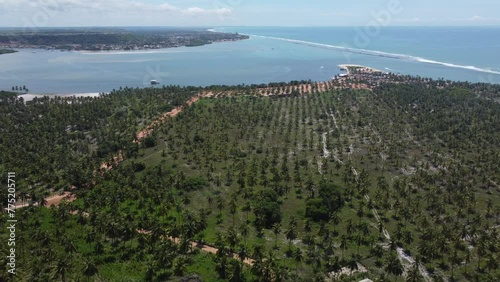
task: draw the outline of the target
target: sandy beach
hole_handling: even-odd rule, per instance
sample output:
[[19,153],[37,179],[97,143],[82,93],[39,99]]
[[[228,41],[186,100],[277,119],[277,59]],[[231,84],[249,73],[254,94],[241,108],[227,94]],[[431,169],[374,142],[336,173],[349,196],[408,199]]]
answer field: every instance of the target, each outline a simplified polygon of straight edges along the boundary
[[367,66],[351,64],[342,64],[338,65],[341,69],[346,71],[348,75],[349,73],[350,75],[350,69],[360,69],[365,72],[382,72],[383,74],[383,71],[373,68]]
[[40,98],[46,96],[51,97],[49,98],[60,97],[73,97],[71,96],[80,97],[98,97],[102,94],[108,94],[106,93],[69,93],[65,94],[24,94],[18,95],[19,98],[23,98],[24,102],[31,101],[36,97]]

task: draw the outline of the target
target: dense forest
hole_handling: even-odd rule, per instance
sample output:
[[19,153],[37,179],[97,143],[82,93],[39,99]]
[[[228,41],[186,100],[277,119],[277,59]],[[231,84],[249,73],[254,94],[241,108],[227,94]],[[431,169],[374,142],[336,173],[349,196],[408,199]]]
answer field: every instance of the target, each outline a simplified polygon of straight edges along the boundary
[[[500,86],[486,84],[473,84],[399,76],[386,77],[374,87],[352,87],[372,84],[375,74],[324,84],[307,81],[263,85],[215,86],[204,88],[168,86],[161,88],[121,89],[96,98],[40,98],[27,103],[11,95],[0,98],[2,131],[0,142],[2,186],[7,188],[7,172],[16,172],[17,199],[30,205],[16,210],[17,281],[357,281],[366,278],[376,281],[498,281],[500,206]],[[77,198],[51,207],[40,205],[48,195],[70,190]],[[1,243],[2,280],[12,279],[7,272],[8,245]],[[7,213],[1,213],[2,231],[7,227]],[[6,189],[2,189],[1,202],[7,203]],[[2,242],[7,242],[8,234],[1,231]],[[147,134],[136,134],[147,128]]]

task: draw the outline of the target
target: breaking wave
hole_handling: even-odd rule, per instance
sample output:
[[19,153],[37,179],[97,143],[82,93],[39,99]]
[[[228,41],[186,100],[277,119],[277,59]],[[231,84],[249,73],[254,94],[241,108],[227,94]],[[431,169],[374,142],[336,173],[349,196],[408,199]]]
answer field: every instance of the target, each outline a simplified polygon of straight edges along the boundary
[[373,50],[355,48],[343,46],[325,44],[307,41],[284,38],[267,36],[253,35],[248,35],[250,36],[278,40],[312,47],[328,49],[358,54],[374,56],[395,59],[401,60],[412,61],[423,63],[438,65],[455,68],[470,70],[480,72],[500,75],[500,71],[488,69],[489,68],[480,68],[475,66],[471,66],[461,65],[427,59],[420,57],[402,54],[392,53]]

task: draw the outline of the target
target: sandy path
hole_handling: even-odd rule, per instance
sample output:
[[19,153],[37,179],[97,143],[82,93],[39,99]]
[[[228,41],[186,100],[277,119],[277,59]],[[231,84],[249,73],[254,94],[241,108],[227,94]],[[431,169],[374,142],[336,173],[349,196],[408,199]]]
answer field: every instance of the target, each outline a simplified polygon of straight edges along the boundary
[[[213,254],[217,254],[218,250],[217,248],[208,245],[202,244],[197,243],[199,242],[190,241],[190,245],[192,249],[199,249],[202,251]],[[168,236],[167,239],[177,244],[181,243],[181,239],[179,238],[172,237]],[[247,258],[242,262],[250,266],[254,264],[254,260],[250,258]],[[141,234],[146,234],[146,235],[151,233],[152,232],[147,230],[141,229],[139,229],[135,231]],[[232,258],[238,260],[240,260],[239,256],[235,253],[232,253]]]
[[[159,118],[151,123],[148,127],[137,134],[135,142],[139,142],[144,138],[150,135],[155,128],[165,122],[170,117],[174,117],[183,111],[184,106],[180,106],[166,113]],[[64,192],[63,194],[51,196],[45,199],[46,202],[45,207],[55,206],[59,205],[64,200],[71,202],[76,199],[76,195],[71,192]],[[113,166],[117,165],[124,159],[122,151],[119,151],[118,156],[113,157],[112,161],[103,162],[100,167],[103,170],[109,170],[113,168]],[[191,248],[198,248],[204,252],[216,254],[219,249],[206,245],[200,245],[196,242],[190,242]],[[198,95],[189,100],[186,104],[189,106],[198,101],[202,97],[212,97],[213,93],[211,92]],[[243,261],[246,265],[253,265],[254,259],[248,258]],[[25,204],[20,204],[15,206],[14,209],[24,208],[30,205],[27,203]],[[169,239],[176,243],[180,242],[180,238],[175,238],[169,237]],[[149,234],[151,231],[137,230],[138,233]],[[237,254],[233,253],[232,256],[235,259],[239,259]],[[84,216],[88,216],[88,213],[84,213]],[[77,214],[76,211],[71,214]],[[36,202],[35,205],[39,205]]]
[[[182,106],[180,106],[166,113],[165,113],[159,118],[151,123],[147,128],[143,130],[138,133],[135,142],[139,141],[151,134],[154,129],[166,121],[168,117],[174,117],[180,113],[185,108]],[[50,196],[45,199],[46,202],[45,207],[55,206],[59,205],[62,201],[64,199],[69,202],[76,200],[76,195],[71,192],[67,191],[62,194]],[[114,156],[111,161],[106,161],[101,164],[100,169],[106,171],[111,169],[118,164],[124,160],[123,152],[119,151],[117,156]],[[188,107],[203,97],[209,97],[214,94],[211,92],[200,94],[190,99],[187,103]],[[24,208],[29,206],[28,202],[24,204],[19,203],[15,205],[14,209]],[[38,206],[38,202],[33,205]]]
[[[408,272],[415,264],[415,260],[410,256],[406,255],[403,248],[397,247],[396,251],[397,251],[398,258],[402,265],[404,270],[404,276],[406,276]],[[423,264],[419,262],[418,267],[419,271],[425,282],[429,282],[434,281],[430,276],[427,270]],[[378,223],[381,223],[381,220],[377,210],[373,207],[372,211]],[[391,237],[389,233],[386,229],[382,227],[382,232],[385,238],[390,241]],[[367,203],[370,201],[370,197],[365,193],[364,197]],[[353,172],[356,171],[352,166]]]
[[[183,111],[184,107],[185,106],[179,106],[168,112],[163,114],[157,119],[155,120],[149,125],[147,127],[136,134],[136,140],[133,141],[136,143],[141,143],[142,140],[148,136],[151,135],[155,128],[156,128],[168,120],[168,119],[176,116]],[[187,105],[189,106],[196,102],[202,97],[210,97],[214,94],[211,92],[206,93],[200,94],[192,98],[188,101],[187,100]]]
[[[49,197],[45,199],[46,202],[44,206],[48,207],[52,206],[56,206],[60,204],[63,200],[70,202],[74,201],[77,197],[71,192],[64,192],[63,194],[59,195],[54,195]],[[16,204],[14,208],[14,209],[18,209],[28,207],[30,203],[25,203],[23,204]],[[33,205],[38,206],[38,202]]]
[[118,155],[113,157],[111,161],[103,162],[100,167],[101,170],[105,170],[105,171],[109,170],[113,168],[113,166],[117,165],[124,160],[123,151],[119,150]]

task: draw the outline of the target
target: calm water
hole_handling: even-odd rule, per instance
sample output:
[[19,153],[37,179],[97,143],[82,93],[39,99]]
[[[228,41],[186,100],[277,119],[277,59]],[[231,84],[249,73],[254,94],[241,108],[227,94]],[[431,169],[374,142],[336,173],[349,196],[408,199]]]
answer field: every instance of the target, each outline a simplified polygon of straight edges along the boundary
[[149,81],[155,79],[164,84],[195,85],[263,83],[301,79],[326,80],[339,73],[338,65],[348,63],[366,65],[391,72],[466,81],[500,83],[500,28],[386,28],[375,34],[367,35],[359,28],[266,28],[234,27],[217,29],[252,35],[250,40],[215,44],[198,47],[185,47],[152,51],[112,52],[70,52],[35,50],[22,50],[18,53],[0,56],[0,89],[9,90],[14,85],[25,85],[34,93],[66,93],[105,92],[125,86],[138,87],[149,86]]

